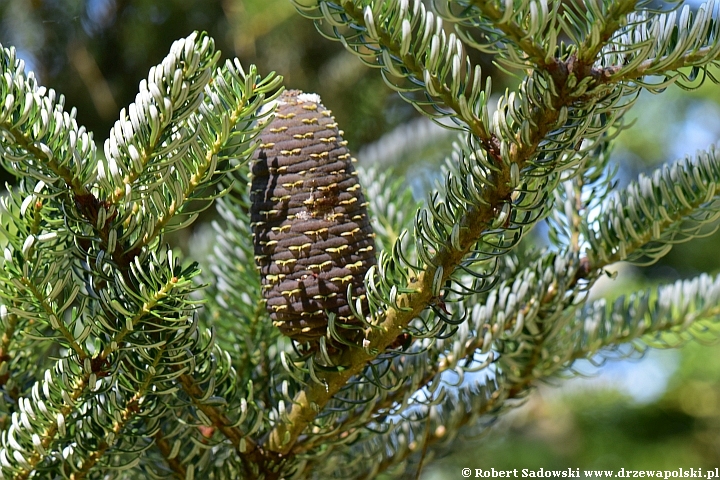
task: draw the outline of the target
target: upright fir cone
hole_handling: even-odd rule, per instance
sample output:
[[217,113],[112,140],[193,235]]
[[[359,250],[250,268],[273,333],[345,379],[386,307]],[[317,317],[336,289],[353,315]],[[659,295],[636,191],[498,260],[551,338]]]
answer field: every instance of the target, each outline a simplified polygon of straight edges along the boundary
[[256,264],[260,270],[264,297],[270,317],[283,334],[301,342],[313,341],[327,334],[328,313],[335,313],[338,324],[359,324],[348,305],[347,293],[349,285],[354,300],[360,299],[363,311],[367,312],[364,279],[367,270],[376,263],[374,247],[374,233],[367,214],[367,205],[345,140],[329,110],[322,105],[318,95],[293,90],[285,92],[279,99],[274,118],[261,135],[261,144],[255,153],[252,165],[251,214]]

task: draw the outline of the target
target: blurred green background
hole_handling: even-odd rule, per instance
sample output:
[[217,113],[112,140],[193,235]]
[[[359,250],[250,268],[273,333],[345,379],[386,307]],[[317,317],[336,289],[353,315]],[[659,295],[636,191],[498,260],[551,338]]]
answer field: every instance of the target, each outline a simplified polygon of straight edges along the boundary
[[[133,101],[139,81],[166,55],[171,42],[196,30],[204,30],[214,37],[225,58],[238,56],[244,65],[257,64],[261,73],[276,71],[285,77],[285,87],[320,93],[327,108],[331,108],[362,165],[393,166],[420,197],[438,178],[439,164],[455,136],[431,124],[387,88],[378,72],[362,65],[336,42],[329,42],[316,32],[313,23],[297,14],[288,0],[165,0],[0,0],[0,44],[16,46],[28,69],[35,72],[41,83],[65,95],[68,105],[78,108],[78,117],[101,145],[121,109]],[[523,405],[501,419],[480,438],[460,437],[453,454],[425,465],[423,479],[460,479],[460,468],[557,468],[640,469],[713,468],[720,465],[720,348],[691,343],[679,350],[651,352],[639,361],[613,361],[600,368],[580,363],[577,368],[591,377],[544,385]],[[689,93],[674,87],[661,95],[642,94],[630,116],[638,122],[621,136],[613,154],[620,167],[617,183],[622,186],[642,172],[705,148],[720,139],[720,87],[709,84]],[[694,276],[703,271],[716,274],[720,266],[720,236],[714,235],[677,246],[655,266],[639,269],[620,265],[620,275],[597,289],[610,298],[631,290]],[[484,74],[492,74],[496,93],[518,82],[493,68],[492,60],[472,52],[474,61],[483,65]],[[186,249],[196,236],[177,240]]]

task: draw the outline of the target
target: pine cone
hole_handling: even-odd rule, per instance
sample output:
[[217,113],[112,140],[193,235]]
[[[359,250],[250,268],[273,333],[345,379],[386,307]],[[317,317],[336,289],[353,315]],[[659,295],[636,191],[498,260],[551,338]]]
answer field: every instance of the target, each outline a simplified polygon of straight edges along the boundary
[[339,324],[360,324],[348,305],[347,293],[349,285],[354,299],[360,299],[366,312],[364,278],[369,267],[375,264],[374,235],[367,213],[367,205],[353,165],[354,161],[330,112],[320,102],[319,96],[294,90],[285,92],[280,98],[274,118],[261,135],[261,144],[255,153],[252,166],[251,215],[256,263],[261,272],[263,293],[270,317],[283,334],[302,342],[317,340],[326,334],[329,311],[334,313]]

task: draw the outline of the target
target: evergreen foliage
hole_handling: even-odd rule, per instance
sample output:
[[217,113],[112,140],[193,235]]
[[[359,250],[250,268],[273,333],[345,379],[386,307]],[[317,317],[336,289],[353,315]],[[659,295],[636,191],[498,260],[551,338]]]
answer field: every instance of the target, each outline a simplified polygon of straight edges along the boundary
[[[101,152],[60,95],[39,85],[12,48],[0,48],[0,159],[17,180],[1,199],[0,230],[5,238],[0,281],[2,336],[0,340],[0,478],[374,478],[380,471],[399,476],[449,447],[459,434],[482,431],[490,421],[527,396],[536,383],[572,372],[573,361],[626,355],[648,347],[673,347],[690,338],[717,338],[719,280],[708,275],[608,302],[588,299],[588,291],[609,265],[621,261],[648,265],[667,253],[673,244],[707,234],[717,226],[720,160],[714,147],[640,178],[622,190],[615,189],[611,145],[641,89],[657,93],[674,84],[689,89],[712,77],[720,52],[718,10],[712,1],[691,14],[689,7],[660,9],[650,1],[597,0],[549,3],[545,0],[437,0],[434,14],[420,0],[294,0],[299,11],[315,21],[321,34],[340,41],[421,112],[460,134],[446,164],[444,185],[419,207],[403,185],[386,172],[361,171],[376,237],[377,261],[365,275],[366,301],[352,301],[361,336],[340,334],[330,311],[327,334],[309,347],[281,335],[264,308],[251,235],[250,160],[282,90],[281,79],[229,61],[219,67],[213,39],[196,33],[174,43],[168,56],[141,82],[135,102],[122,111]],[[188,227],[209,207],[218,211],[213,252],[203,266],[178,257],[166,244],[165,234]],[[492,54],[499,65],[523,78],[517,90],[503,94],[493,115],[488,112],[492,83],[465,53],[468,48]],[[517,248],[538,222],[548,223],[550,243],[546,248]]]

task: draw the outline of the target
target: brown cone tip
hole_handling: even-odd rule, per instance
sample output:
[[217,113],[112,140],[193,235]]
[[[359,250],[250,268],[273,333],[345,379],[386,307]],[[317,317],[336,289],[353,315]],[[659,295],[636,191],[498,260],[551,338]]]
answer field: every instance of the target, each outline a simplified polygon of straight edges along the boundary
[[263,294],[270,317],[283,334],[301,342],[312,341],[327,334],[327,312],[334,313],[339,324],[360,324],[348,305],[347,291],[350,284],[353,300],[360,299],[366,312],[364,277],[368,269],[375,264],[374,235],[367,213],[367,205],[358,180],[351,155],[332,115],[321,103],[318,95],[293,90],[284,92],[279,99],[274,118],[261,134],[261,144],[255,153],[252,165],[251,214],[256,262],[261,274]]

